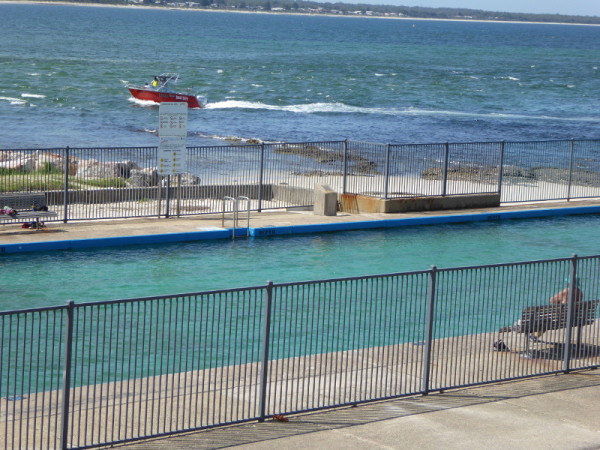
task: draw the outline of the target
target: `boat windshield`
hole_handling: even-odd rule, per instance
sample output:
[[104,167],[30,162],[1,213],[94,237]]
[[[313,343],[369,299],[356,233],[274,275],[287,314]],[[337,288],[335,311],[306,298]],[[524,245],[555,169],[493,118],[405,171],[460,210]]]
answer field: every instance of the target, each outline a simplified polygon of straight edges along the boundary
[[170,82],[175,83],[180,79],[178,74],[169,73],[165,73],[160,75],[154,76],[151,85],[155,90],[160,91],[160,90],[167,91],[168,89],[168,85]]

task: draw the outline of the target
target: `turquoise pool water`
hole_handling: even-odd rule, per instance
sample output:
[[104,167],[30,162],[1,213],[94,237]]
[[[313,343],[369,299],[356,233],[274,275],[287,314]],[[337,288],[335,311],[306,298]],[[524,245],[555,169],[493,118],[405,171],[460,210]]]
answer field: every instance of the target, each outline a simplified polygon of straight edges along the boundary
[[405,227],[389,229],[339,232],[284,237],[205,241],[189,243],[5,255],[0,259],[2,286],[0,293],[0,311],[44,306],[63,305],[68,299],[79,303],[93,301],[163,295],[266,284],[267,279],[278,283],[421,270],[431,266],[452,267],[565,257],[575,253],[582,256],[600,254],[600,242],[597,237],[600,215],[587,215],[424,226]]

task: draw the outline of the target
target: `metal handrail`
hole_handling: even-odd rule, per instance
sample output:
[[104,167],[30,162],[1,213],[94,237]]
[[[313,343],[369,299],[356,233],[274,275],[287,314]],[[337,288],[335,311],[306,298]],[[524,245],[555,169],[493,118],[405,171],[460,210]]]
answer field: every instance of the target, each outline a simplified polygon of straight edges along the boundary
[[225,225],[225,221],[226,203],[227,201],[231,201],[233,204],[233,228],[232,232],[234,240],[235,238],[235,230],[237,222],[237,200],[234,198],[229,196],[225,196],[222,200],[222,216],[221,225],[224,229]]
[[246,235],[248,238],[250,231],[249,233],[250,227],[250,220],[251,202],[249,197],[243,196],[240,196],[236,197],[236,201],[246,201],[247,209],[246,207],[247,217],[247,222],[246,231],[247,229]]
[[249,237],[250,221],[250,210],[251,205],[250,198],[243,196],[239,196],[235,198],[228,196],[224,196],[222,202],[222,216],[221,225],[224,229],[225,225],[226,202],[231,201],[233,206],[232,209],[232,220],[233,224],[232,229],[232,238],[235,239],[236,235],[236,230],[239,225],[239,209],[238,205],[240,201],[247,201],[247,215],[246,236]]

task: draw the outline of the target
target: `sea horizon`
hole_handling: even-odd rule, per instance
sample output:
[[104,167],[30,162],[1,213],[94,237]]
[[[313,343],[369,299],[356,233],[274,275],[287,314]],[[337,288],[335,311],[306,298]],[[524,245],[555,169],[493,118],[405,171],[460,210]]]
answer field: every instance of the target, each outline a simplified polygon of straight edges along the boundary
[[[195,12],[209,12],[228,13],[251,14],[301,16],[328,17],[349,18],[413,20],[418,21],[439,21],[477,23],[498,23],[556,25],[589,26],[596,27],[600,26],[600,24],[572,23],[544,21],[495,20],[447,18],[429,18],[401,16],[367,15],[355,15],[323,13],[313,14],[315,13],[276,11],[266,11],[212,8],[211,9],[197,8],[188,8],[173,6],[134,4],[125,5],[78,2],[58,1],[51,0],[47,1],[39,0],[0,0],[0,4],[4,3],[9,4],[53,4],[67,6],[111,7],[128,9],[132,8],[145,9],[160,9]],[[578,17],[569,15],[566,17]]]

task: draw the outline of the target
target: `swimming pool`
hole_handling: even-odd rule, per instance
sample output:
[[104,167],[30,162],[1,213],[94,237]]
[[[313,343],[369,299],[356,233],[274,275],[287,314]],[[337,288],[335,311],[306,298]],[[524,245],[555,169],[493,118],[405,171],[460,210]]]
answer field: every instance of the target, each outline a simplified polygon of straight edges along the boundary
[[585,215],[436,225],[286,236],[256,239],[214,240],[172,244],[140,245],[110,248],[4,255],[0,260],[0,269],[3,274],[3,285],[0,295],[0,307],[2,311],[64,304],[68,299],[79,303],[93,301],[163,295],[247,286],[262,285],[268,280],[288,282],[389,273],[428,269],[431,265],[450,267],[566,257],[575,253],[582,256],[600,254],[600,243],[597,238],[600,215]]

